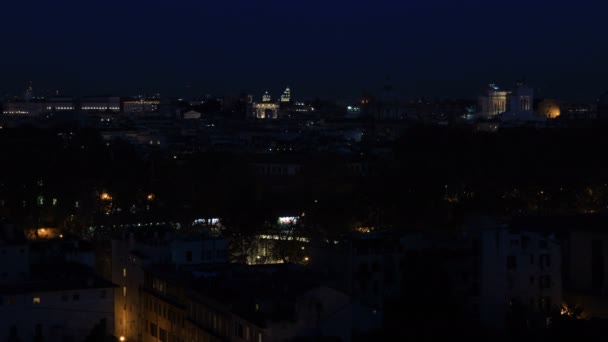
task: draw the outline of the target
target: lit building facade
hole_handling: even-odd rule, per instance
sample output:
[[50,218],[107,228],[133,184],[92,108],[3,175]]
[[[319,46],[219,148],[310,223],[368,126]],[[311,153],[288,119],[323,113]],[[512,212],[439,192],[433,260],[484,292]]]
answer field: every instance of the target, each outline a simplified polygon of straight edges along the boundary
[[486,118],[490,118],[494,117],[499,114],[507,112],[507,108],[508,98],[509,92],[501,89],[494,84],[490,84],[485,94],[479,98],[479,106],[481,110],[481,116]]
[[257,103],[255,106],[256,118],[261,119],[277,119],[278,117],[279,106],[275,103]]
[[562,302],[561,245],[555,236],[538,232],[523,230],[512,230],[507,227],[496,225],[481,228],[479,235],[479,251],[480,255],[479,278],[479,295],[476,299],[479,317],[483,326],[499,330],[505,329],[509,310],[514,306],[520,306],[535,317],[544,323],[546,317],[550,316],[553,311],[560,307]]
[[[179,312],[179,307],[167,308],[171,301],[162,303],[163,297],[154,296],[167,292],[167,285],[161,286],[160,280],[147,278],[144,269],[153,263],[165,263],[169,262],[177,268],[205,264],[221,264],[227,262],[228,248],[226,240],[219,238],[198,238],[190,239],[169,237],[153,241],[146,240],[146,236],[132,235],[128,239],[112,241],[111,262],[111,281],[118,286],[114,292],[114,324],[117,336],[124,336],[129,341],[163,341],[160,336],[171,337],[172,341],[186,338],[185,331],[178,333],[177,329],[183,330],[186,317],[186,311]],[[139,291],[146,283],[150,291],[146,292]],[[171,314],[168,310],[174,310]]]
[[517,88],[512,92],[510,97],[511,101],[511,106],[510,110],[514,112],[532,112],[533,108],[533,96],[534,94],[533,89],[527,86],[522,82],[517,82]]
[[479,102],[480,116],[483,118],[493,118],[499,115],[507,113],[507,117],[527,117],[533,115],[534,93],[533,89],[527,86],[524,81],[519,81],[516,85],[515,89],[511,91],[501,89],[496,84],[490,84],[484,94],[479,97]]
[[81,103],[81,110],[86,111],[93,112],[97,112],[101,111],[105,112],[109,111],[112,112],[120,112],[120,97],[93,97],[91,98],[84,98]]
[[145,100],[141,99],[143,100],[139,100],[127,101],[123,102],[123,113],[149,113],[158,112],[159,108],[160,102],[159,100]]
[[553,99],[545,99],[539,103],[537,111],[541,116],[545,116],[549,119],[554,119],[560,116],[561,114],[561,110],[559,105],[557,101]]
[[255,117],[258,119],[277,119],[280,106],[276,103],[271,102],[271,97],[267,91],[263,96],[261,103],[256,103],[254,107],[255,109]]
[[[67,249],[71,252],[60,251],[64,243],[53,245],[38,242],[34,248],[30,248],[31,243],[27,241],[24,232],[13,225],[0,225],[0,335],[11,341],[82,341],[96,328],[101,332],[112,335],[115,333],[113,325],[114,285],[94,275],[93,270],[84,264],[91,264],[74,247],[78,242]],[[43,264],[36,262],[44,260]]]
[[0,285],[0,334],[14,341],[84,341],[96,326],[101,327],[106,334],[114,335],[113,320],[113,287],[111,283],[91,278],[81,282],[73,277],[70,281],[52,281],[37,283],[29,282],[15,286],[8,284]]
[[287,102],[291,102],[291,92],[289,87],[287,87],[281,96],[281,102],[283,103]]
[[14,115],[33,116],[37,116],[42,114],[50,110],[45,102],[32,102],[18,101],[12,102],[5,102],[3,105],[3,115]]

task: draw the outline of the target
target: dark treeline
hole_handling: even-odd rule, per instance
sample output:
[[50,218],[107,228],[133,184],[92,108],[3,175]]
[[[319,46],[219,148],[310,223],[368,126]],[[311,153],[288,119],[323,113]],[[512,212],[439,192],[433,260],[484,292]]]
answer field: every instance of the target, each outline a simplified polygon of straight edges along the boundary
[[[359,226],[401,227],[422,222],[443,224],[458,223],[463,214],[470,211],[485,211],[499,215],[550,214],[600,211],[608,206],[608,138],[603,127],[560,129],[507,129],[492,133],[476,132],[464,128],[418,127],[407,129],[393,147],[394,157],[383,159],[371,156],[371,148],[365,148],[370,172],[363,176],[345,172],[342,158],[324,155],[303,157],[301,175],[276,177],[258,176],[250,165],[251,156],[236,155],[208,152],[174,158],[158,152],[142,156],[133,145],[120,140],[106,141],[94,130],[70,126],[41,129],[30,126],[0,130],[0,216],[28,227],[41,226],[82,227],[93,224],[148,221],[177,221],[185,223],[199,217],[221,217],[236,230],[253,231],[279,216],[304,215],[303,221],[310,230],[321,232],[343,232]],[[100,199],[103,192],[111,195],[111,202]]]

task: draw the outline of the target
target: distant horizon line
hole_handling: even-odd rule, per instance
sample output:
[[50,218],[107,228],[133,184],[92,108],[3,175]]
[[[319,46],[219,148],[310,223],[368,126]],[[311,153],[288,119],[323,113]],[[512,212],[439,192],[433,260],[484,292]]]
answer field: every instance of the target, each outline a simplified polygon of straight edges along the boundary
[[[42,88],[44,91],[37,91],[33,86],[33,93],[39,98],[68,97],[75,98],[108,97],[134,98],[143,96],[148,97],[155,95],[162,99],[175,99],[194,100],[206,97],[218,99],[237,98],[243,95],[252,96],[256,99],[261,99],[263,94],[267,91],[271,94],[279,94],[272,96],[274,100],[279,101],[283,91],[275,92],[266,90],[259,91],[202,91],[198,93],[192,89],[185,89],[181,95],[176,91],[161,91],[157,90],[136,92],[128,95],[126,90],[114,93],[105,91],[92,91],[87,94],[81,91],[64,91],[60,88]],[[398,92],[392,86],[389,92],[385,92],[386,86],[378,86],[375,90],[361,89],[358,95],[339,95],[338,93],[331,95],[311,95],[295,96],[300,101],[317,101],[358,102],[364,97],[377,98],[389,95],[395,99],[403,101],[424,100],[434,101],[451,100],[459,100],[474,101],[484,94],[482,90],[493,84],[503,84],[496,82],[489,82],[479,87],[476,93],[468,95],[431,95],[411,94],[411,91]],[[538,95],[542,88],[528,85],[535,93],[535,99],[554,99],[561,102],[578,103],[595,103],[599,98],[608,93],[608,91],[598,91],[596,95],[586,96],[584,100],[579,96],[568,97],[562,96],[550,96]],[[4,100],[11,99],[23,98],[27,90],[27,85],[32,81],[24,82],[25,87],[20,91],[11,86],[0,90],[0,99]],[[515,87],[517,83],[513,83],[512,87],[501,87],[501,89],[510,90]],[[288,86],[293,93],[294,86]],[[271,89],[276,87],[267,87]],[[297,95],[297,87],[295,94]]]

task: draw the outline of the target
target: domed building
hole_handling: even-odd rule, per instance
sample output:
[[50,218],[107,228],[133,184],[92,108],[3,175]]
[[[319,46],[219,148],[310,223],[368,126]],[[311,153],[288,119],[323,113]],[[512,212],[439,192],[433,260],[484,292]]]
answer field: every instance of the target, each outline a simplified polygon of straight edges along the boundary
[[256,118],[261,119],[277,119],[278,117],[279,104],[273,102],[269,93],[266,91],[262,97],[262,103],[257,103],[254,105]]
[[553,99],[544,99],[538,104],[537,109],[538,114],[546,117],[549,119],[554,119],[560,116],[561,112],[560,106],[559,105],[557,101]]

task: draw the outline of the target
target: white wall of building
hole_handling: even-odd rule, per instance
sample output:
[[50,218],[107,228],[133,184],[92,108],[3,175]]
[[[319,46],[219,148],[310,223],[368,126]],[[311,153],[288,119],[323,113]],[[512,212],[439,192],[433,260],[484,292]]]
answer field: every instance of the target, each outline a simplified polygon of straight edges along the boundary
[[2,281],[12,281],[24,279],[29,273],[29,247],[26,245],[0,245],[0,289]]
[[83,341],[90,332],[103,318],[106,322],[106,329],[109,334],[113,334],[113,288],[109,288],[77,289],[66,291],[49,291],[13,294],[9,294],[0,290],[0,336],[9,336],[11,329],[15,329],[21,342],[33,341],[37,330],[41,333],[46,342],[62,341],[64,337],[73,338],[73,341]]
[[562,300],[561,269],[561,252],[559,243],[555,237],[532,232],[513,232],[504,227],[496,227],[483,230],[480,237],[481,247],[480,288],[479,306],[481,322],[485,327],[501,330],[505,328],[507,314],[511,306],[517,303],[532,312],[545,313],[552,309],[558,309]]

